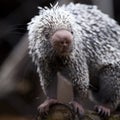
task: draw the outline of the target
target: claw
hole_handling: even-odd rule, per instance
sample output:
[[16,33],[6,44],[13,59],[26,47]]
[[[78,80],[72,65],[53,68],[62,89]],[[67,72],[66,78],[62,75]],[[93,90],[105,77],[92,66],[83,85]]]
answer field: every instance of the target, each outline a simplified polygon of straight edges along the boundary
[[110,108],[108,108],[104,106],[100,105],[96,105],[95,107],[95,111],[102,117],[109,117],[110,115]]
[[45,100],[38,108],[38,111],[41,117],[43,117],[47,116],[49,111],[49,107],[54,104],[58,103],[59,102],[55,99],[47,99],[49,100]]
[[102,110],[101,108],[98,108],[97,112],[98,110],[98,114],[101,114]]
[[81,105],[75,101],[70,102],[71,106],[72,105],[74,112],[78,114],[80,118],[81,117],[84,115],[84,110],[82,106],[83,105]]

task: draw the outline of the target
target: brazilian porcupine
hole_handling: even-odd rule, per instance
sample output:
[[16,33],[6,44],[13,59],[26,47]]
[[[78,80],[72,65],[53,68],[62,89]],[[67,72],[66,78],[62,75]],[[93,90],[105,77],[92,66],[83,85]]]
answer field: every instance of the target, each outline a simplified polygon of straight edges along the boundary
[[56,97],[57,85],[57,73],[59,72],[72,83],[74,96],[72,103],[74,110],[80,114],[84,113],[84,110],[78,101],[87,96],[89,86],[91,85],[97,88],[96,91],[93,91],[94,95],[95,95],[97,100],[101,103],[95,106],[95,110],[101,115],[109,116],[111,111],[114,111],[120,102],[120,26],[112,19],[107,15],[98,10],[96,6],[77,4],[70,3],[69,5],[64,5],[60,7],[56,5],[51,8],[52,9],[46,8],[40,8],[40,12],[38,16],[35,16],[32,20],[28,25],[29,45],[29,52],[33,59],[33,60],[37,66],[37,70],[39,74],[42,87],[48,99],[42,104],[41,104],[39,108],[41,113],[48,111],[50,105],[58,102]]

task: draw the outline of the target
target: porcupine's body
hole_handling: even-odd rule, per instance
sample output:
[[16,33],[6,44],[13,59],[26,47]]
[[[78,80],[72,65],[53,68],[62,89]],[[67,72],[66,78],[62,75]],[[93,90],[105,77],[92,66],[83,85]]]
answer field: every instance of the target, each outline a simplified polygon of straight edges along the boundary
[[[57,72],[59,72],[71,82],[73,86],[75,98],[78,94],[80,99],[87,95],[88,89],[90,85],[91,85],[97,88],[96,94],[96,98],[98,98],[101,104],[107,104],[108,107],[115,109],[120,102],[120,26],[112,19],[98,10],[96,6],[92,6],[77,4],[75,5],[71,3],[70,5],[59,7],[54,7],[50,9],[46,8],[40,10],[40,14],[34,18],[32,20],[29,24],[28,28],[29,32],[29,45],[30,53],[32,57],[34,62],[36,63],[42,87],[46,94],[52,94],[49,89],[47,90],[51,84],[57,85],[56,82],[57,76]],[[73,45],[72,52],[67,55],[61,56],[53,49],[49,40],[52,35],[57,31],[65,29],[73,34]]]

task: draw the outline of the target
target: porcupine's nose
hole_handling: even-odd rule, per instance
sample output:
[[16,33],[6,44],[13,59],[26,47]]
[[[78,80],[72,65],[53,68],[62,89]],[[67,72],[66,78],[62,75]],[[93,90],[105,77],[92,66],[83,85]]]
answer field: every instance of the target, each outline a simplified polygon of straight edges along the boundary
[[66,53],[70,53],[68,52],[72,51],[73,36],[72,33],[66,30],[59,30],[55,32],[51,38],[51,43],[53,47],[57,52],[62,54],[63,52],[63,54]]
[[73,36],[72,33],[66,30],[59,30],[57,31],[53,34],[52,39],[55,43],[56,42],[62,46],[66,47],[70,45],[71,44],[73,40]]

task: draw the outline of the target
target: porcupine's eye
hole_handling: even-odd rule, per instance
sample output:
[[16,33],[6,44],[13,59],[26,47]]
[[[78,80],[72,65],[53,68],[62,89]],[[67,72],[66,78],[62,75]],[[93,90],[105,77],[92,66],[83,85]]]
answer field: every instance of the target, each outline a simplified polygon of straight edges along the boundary
[[49,39],[49,33],[45,33],[45,38],[48,39]]
[[71,31],[71,34],[73,34],[73,31]]
[[[48,38],[49,40],[50,34],[49,33],[50,31],[46,26],[43,30],[43,34],[47,40]],[[48,30],[49,30],[49,31],[48,32]]]

